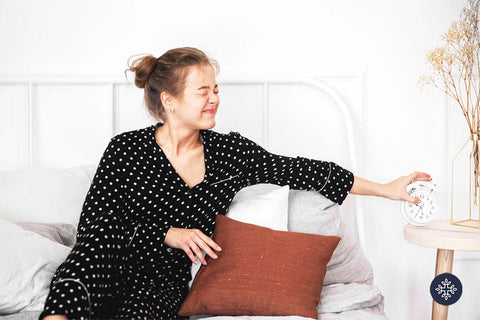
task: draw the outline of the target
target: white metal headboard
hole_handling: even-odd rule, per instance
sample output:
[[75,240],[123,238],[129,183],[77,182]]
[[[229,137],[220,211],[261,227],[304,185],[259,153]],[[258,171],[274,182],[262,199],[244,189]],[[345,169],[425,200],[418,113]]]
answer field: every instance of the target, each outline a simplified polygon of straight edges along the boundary
[[[26,148],[28,165],[33,165],[36,161],[35,157],[36,151],[35,141],[36,109],[36,86],[46,86],[50,85],[57,86],[89,86],[100,85],[105,87],[109,92],[108,96],[112,119],[112,135],[119,133],[119,86],[124,86],[128,83],[125,78],[113,77],[53,76],[33,76],[29,77],[0,77],[0,87],[11,86],[20,86],[26,89],[26,99],[27,103],[26,112]],[[305,77],[283,77],[277,76],[273,77],[229,76],[223,76],[218,79],[219,85],[251,85],[262,86],[263,92],[262,110],[263,114],[263,134],[264,144],[268,149],[269,116],[272,111],[269,107],[270,89],[272,85],[300,85],[310,87],[328,96],[340,110],[343,119],[348,146],[349,161],[352,172],[359,172],[357,146],[359,145],[354,132],[354,125],[352,111],[343,97],[334,89],[323,81]],[[355,222],[357,237],[365,253],[365,227],[363,209],[358,197],[354,197]]]

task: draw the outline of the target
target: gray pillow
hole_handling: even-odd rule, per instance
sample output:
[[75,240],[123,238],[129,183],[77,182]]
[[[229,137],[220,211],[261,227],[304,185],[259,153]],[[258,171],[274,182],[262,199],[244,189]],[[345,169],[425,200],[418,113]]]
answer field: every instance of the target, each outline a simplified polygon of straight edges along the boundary
[[349,283],[353,282],[373,284],[373,270],[370,263],[366,258],[355,236],[348,233],[339,210],[339,206],[316,191],[294,190],[290,190],[289,195],[288,231],[327,235],[334,235],[342,237],[327,265],[327,271],[324,281],[324,286],[337,283]]
[[76,227],[70,224],[62,223],[50,223],[28,222],[12,222],[24,229],[34,232],[55,242],[71,247],[75,244],[76,238]]

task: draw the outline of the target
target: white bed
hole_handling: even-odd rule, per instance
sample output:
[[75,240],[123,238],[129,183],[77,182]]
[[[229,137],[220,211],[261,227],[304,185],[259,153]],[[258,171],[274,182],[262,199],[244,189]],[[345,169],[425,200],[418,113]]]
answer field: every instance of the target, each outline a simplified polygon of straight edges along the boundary
[[[1,138],[9,141],[10,156],[3,160],[0,184],[0,207],[2,252],[8,252],[14,259],[2,254],[2,271],[0,284],[23,286],[30,293],[38,291],[37,300],[26,303],[30,297],[24,297],[15,310],[14,295],[5,290],[0,296],[0,314],[13,313],[0,319],[37,319],[48,278],[69,251],[66,241],[72,230],[64,225],[57,225],[55,231],[60,240],[53,241],[16,225],[12,221],[59,223],[75,226],[84,197],[107,139],[117,133],[145,126],[152,123],[141,106],[141,91],[128,85],[122,79],[89,77],[0,78],[0,99],[6,106],[0,116],[12,118],[17,135]],[[362,103],[343,93],[359,85],[356,77],[327,77],[323,80],[294,77],[219,77],[222,103],[215,130],[220,132],[237,131],[258,142],[271,152],[287,155],[300,155],[318,159],[334,161],[361,176],[361,132],[356,124],[362,117]],[[350,195],[341,207],[323,205],[319,214],[308,217],[299,214],[307,203],[312,212],[319,212],[319,205],[313,206],[316,201],[323,201],[322,196],[308,191],[291,190],[289,196],[289,231],[341,235],[342,240],[329,263],[320,302],[317,308],[321,320],[352,319],[386,319],[383,310],[384,297],[373,282],[373,270],[365,257],[363,210],[360,199]],[[243,317],[243,319],[281,319],[285,317]],[[23,302],[22,313],[15,313]],[[215,319],[239,319],[228,317],[215,317]],[[35,251],[36,256],[28,256],[29,251]],[[67,99],[70,107],[64,111]],[[287,319],[301,319],[291,316]]]

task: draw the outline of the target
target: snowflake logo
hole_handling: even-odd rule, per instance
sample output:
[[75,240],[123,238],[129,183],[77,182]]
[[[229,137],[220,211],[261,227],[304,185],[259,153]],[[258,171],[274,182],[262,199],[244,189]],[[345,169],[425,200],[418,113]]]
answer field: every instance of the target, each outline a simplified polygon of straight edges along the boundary
[[439,283],[435,289],[435,290],[441,297],[442,298],[446,301],[454,295],[457,290],[457,289],[453,283],[446,278],[442,281],[440,285]]
[[440,274],[435,277],[431,283],[430,287],[430,291],[431,295],[435,302],[444,305],[450,305],[456,303],[460,298],[462,296],[463,286],[460,280],[454,275],[450,273],[446,272]]

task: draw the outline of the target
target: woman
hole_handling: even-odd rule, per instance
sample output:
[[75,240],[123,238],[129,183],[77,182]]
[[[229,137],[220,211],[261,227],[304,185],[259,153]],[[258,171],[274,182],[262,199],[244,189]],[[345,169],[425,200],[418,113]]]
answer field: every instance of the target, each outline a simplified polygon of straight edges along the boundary
[[219,102],[216,74],[217,63],[195,48],[179,48],[170,50],[158,58],[149,55],[135,60],[129,70],[135,72],[135,85],[144,89],[146,106],[154,118],[164,121],[142,129],[122,133],[111,138],[100,162],[84,203],[79,223],[76,244],[64,263],[56,270],[41,319],[182,319],[177,312],[188,291],[191,263],[206,262],[201,250],[214,259],[218,258],[214,252],[222,250],[210,237],[213,233],[216,214],[225,214],[236,192],[249,185],[260,183],[288,184],[292,189],[315,190],[341,205],[348,193],[378,196],[417,203],[421,200],[408,196],[406,186],[414,180],[428,180],[430,176],[426,173],[416,172],[385,184],[380,184],[357,177],[334,163],[300,157],[295,158],[272,154],[237,132],[222,134],[212,131]]

